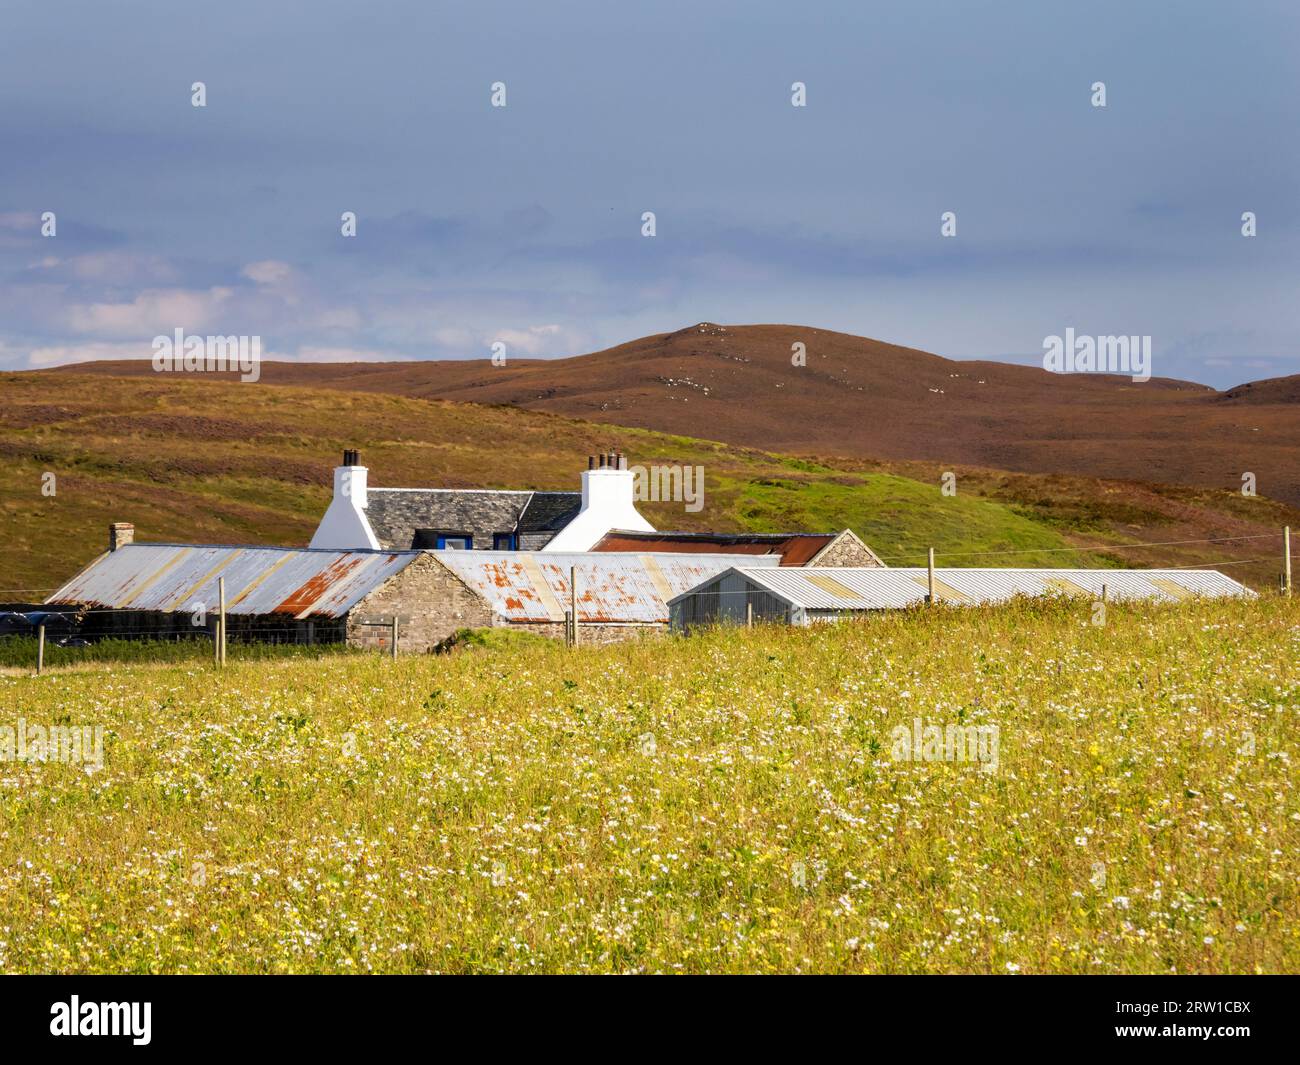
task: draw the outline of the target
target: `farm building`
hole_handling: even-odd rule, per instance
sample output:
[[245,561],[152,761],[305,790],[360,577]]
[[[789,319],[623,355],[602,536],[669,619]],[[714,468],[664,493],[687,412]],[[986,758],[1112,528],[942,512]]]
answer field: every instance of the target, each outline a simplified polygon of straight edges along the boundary
[[460,628],[509,626],[557,637],[564,635],[565,613],[571,603],[570,572],[576,570],[578,618],[581,642],[606,642],[667,627],[668,599],[737,564],[777,566],[777,558],[750,559],[740,555],[543,553],[531,552],[326,550],[236,546],[132,543],[129,526],[118,524],[110,532],[110,549],[46,600],[49,605],[81,614],[84,634],[190,635],[213,626],[218,604],[218,579],[224,579],[229,636],[283,642],[346,642],[353,645],[387,645],[390,619],[397,617],[399,646],[412,652],[429,650]]
[[[743,623],[749,618],[801,625],[882,610],[911,608],[928,600],[929,578],[927,568],[808,568],[744,566],[718,574],[669,601],[672,628],[679,631],[715,623]],[[1039,596],[1057,594],[1085,596],[1091,599],[1177,601],[1195,596],[1216,597],[1254,596],[1249,588],[1214,570],[998,569],[935,569],[935,597],[938,602],[977,606],[1005,601],[1017,595]]]
[[881,560],[850,530],[834,533],[756,533],[656,532],[635,508],[636,479],[624,456],[616,453],[590,457],[578,492],[520,490],[368,487],[368,469],[360,464],[359,451],[349,449],[334,473],[334,496],[309,546],[341,550],[463,550],[729,554],[779,557],[781,565],[882,566]]
[[588,458],[588,469],[581,474],[581,492],[511,490],[368,487],[368,468],[361,465],[359,452],[351,449],[344,453],[343,465],[334,469],[334,496],[309,546],[342,550],[527,550],[586,551],[612,528],[649,531],[653,528],[636,510],[634,500],[635,478],[622,455],[612,453]]
[[777,555],[782,566],[826,566],[885,567],[883,563],[867,545],[850,530],[846,529],[839,533],[794,533],[639,532],[617,529],[604,535],[590,550],[597,552],[647,552],[724,553],[760,556]]

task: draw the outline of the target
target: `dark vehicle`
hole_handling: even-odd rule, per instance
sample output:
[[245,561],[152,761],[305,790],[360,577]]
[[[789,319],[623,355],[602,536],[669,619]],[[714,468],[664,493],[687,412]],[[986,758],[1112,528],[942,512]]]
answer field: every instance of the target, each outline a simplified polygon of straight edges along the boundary
[[35,635],[42,624],[46,627],[47,637],[53,639],[61,637],[58,641],[61,646],[81,646],[85,643],[75,644],[63,642],[74,638],[72,633],[76,626],[77,620],[74,615],[38,609],[28,611],[0,610],[0,636],[13,635]]

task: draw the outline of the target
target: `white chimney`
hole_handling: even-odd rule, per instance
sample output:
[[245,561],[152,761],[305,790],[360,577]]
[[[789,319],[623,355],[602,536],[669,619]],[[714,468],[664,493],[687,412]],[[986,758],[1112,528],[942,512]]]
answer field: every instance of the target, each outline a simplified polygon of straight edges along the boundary
[[334,469],[334,493],[333,498],[310,543],[309,547],[344,550],[365,549],[379,549],[380,545],[366,517],[368,469],[359,463],[359,452],[350,449],[344,452],[344,464]]
[[134,536],[134,525],[130,523],[116,522],[109,525],[109,544],[108,548],[110,552],[115,551],[121,547],[132,543]]
[[548,552],[584,552],[590,550],[601,538],[614,529],[649,532],[656,531],[637,511],[635,505],[635,473],[626,468],[626,458],[616,453],[599,456],[599,466],[595,459],[589,459],[588,468],[582,475],[582,500],[580,513],[542,549]]

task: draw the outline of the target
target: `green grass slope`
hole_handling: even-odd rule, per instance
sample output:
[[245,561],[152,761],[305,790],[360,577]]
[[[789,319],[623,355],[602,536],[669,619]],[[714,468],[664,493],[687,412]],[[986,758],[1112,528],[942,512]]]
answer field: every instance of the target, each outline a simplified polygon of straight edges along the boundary
[[[616,447],[642,465],[699,465],[705,469],[705,506],[696,513],[672,503],[645,504],[646,516],[660,529],[828,531],[851,527],[881,554],[898,564],[920,564],[927,546],[936,547],[941,564],[1090,565],[1199,563],[1263,558],[1228,571],[1263,587],[1276,580],[1277,529],[1288,520],[1300,528],[1300,512],[1262,498],[1246,500],[1229,492],[956,467],[957,496],[940,493],[941,466],[922,463],[874,463],[838,458],[799,458],[641,429],[620,428],[532,411],[374,394],[188,379],[124,378],[68,374],[0,374],[0,601],[37,600],[102,551],[110,521],[133,521],[139,540],[304,545],[328,502],[332,467],[345,447],[360,447],[374,485],[575,489],[587,455]],[[1230,537],[1229,544],[1132,550],[1134,544],[1209,537]],[[45,495],[46,473],[54,474],[55,494]],[[975,551],[1010,551],[1016,554],[972,556]]]

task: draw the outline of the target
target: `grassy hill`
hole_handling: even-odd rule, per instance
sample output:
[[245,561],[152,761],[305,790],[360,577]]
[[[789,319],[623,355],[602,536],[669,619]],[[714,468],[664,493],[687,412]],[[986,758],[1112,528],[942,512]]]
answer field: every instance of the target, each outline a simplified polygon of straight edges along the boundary
[[[539,411],[333,389],[237,384],[206,378],[121,377],[63,372],[0,374],[0,510],[6,534],[0,541],[0,600],[34,599],[51,590],[101,551],[110,521],[132,521],[139,540],[305,545],[328,501],[331,469],[345,447],[360,447],[374,485],[576,489],[587,454],[617,447],[634,463],[703,465],[706,489],[704,510],[690,514],[679,504],[646,504],[645,513],[659,528],[788,531],[854,530],[894,564],[919,564],[928,545],[937,548],[941,565],[1048,565],[1185,564],[1258,559],[1226,570],[1259,586],[1273,586],[1279,566],[1277,529],[1287,521],[1300,529],[1300,512],[1262,497],[1249,499],[1229,491],[994,470],[921,461],[871,462],[833,455],[799,457],[642,429],[606,425]],[[1133,544],[1229,537],[1230,543],[1133,549]],[[939,479],[946,470],[957,474],[957,496],[942,496]],[[56,494],[41,493],[46,472],[55,474]]]
[[[700,323],[668,333],[641,337],[602,351],[561,359],[510,359],[500,367],[482,359],[349,364],[266,363],[261,367],[263,383],[377,392],[482,404],[505,404],[602,422],[696,436],[783,453],[962,464],[1037,473],[1145,480],[1239,490],[1243,473],[1253,472],[1264,495],[1300,506],[1300,376],[1255,382],[1222,392],[1190,382],[1156,378],[1139,384],[1120,374],[1051,374],[1040,368],[985,361],[960,361],[867,338],[799,325],[723,325]],[[48,372],[156,377],[147,361],[88,364]],[[791,365],[795,344],[802,344],[807,364]]]
[[[760,626],[571,651],[549,640],[438,657],[325,656],[313,662],[235,662],[220,675],[191,663],[0,676],[0,702],[35,722],[103,725],[102,766],[10,763],[0,853],[0,972],[683,972],[1266,973],[1300,971],[1300,805],[1297,801],[1300,601],[1114,605],[1098,628],[1087,603],[1038,601],[997,608],[915,610],[810,630]],[[920,718],[926,727],[984,729],[979,759],[897,759],[896,732]]]

